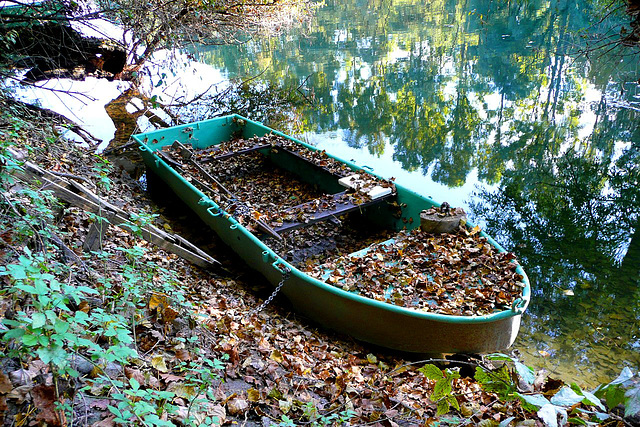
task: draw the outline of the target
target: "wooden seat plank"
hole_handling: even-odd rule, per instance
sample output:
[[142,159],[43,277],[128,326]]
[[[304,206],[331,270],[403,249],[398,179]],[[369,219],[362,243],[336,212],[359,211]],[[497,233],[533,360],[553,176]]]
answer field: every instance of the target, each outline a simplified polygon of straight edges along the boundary
[[[205,163],[222,160],[241,155],[246,154],[257,151],[263,149],[270,148],[273,146],[270,144],[262,144],[251,147],[235,151],[229,152],[215,156],[210,156],[199,158],[198,161],[202,163]],[[213,154],[216,152],[214,151],[211,153]]]
[[[338,217],[354,211],[378,204],[390,198],[395,196],[395,194],[390,194],[359,204],[355,204],[349,201],[343,203],[342,198],[347,192],[341,192],[333,195],[333,199],[336,204],[335,209],[324,210],[310,214],[306,222],[301,222],[294,221],[290,222],[285,222],[280,226],[273,228],[279,234],[311,225],[334,217]],[[284,214],[305,211],[305,208],[312,207],[316,200],[313,200],[291,208],[284,211]]]

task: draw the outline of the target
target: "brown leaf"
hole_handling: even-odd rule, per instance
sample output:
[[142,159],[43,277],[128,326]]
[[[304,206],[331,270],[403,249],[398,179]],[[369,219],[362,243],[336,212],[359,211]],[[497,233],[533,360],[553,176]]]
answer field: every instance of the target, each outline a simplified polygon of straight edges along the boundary
[[172,382],[167,387],[167,391],[175,393],[176,396],[186,399],[188,401],[192,400],[196,396],[197,392],[194,386],[186,385],[182,383]]
[[246,399],[239,398],[235,398],[227,402],[227,409],[230,415],[241,415],[246,413],[249,408],[249,404]]
[[54,386],[48,386],[41,384],[34,387],[31,392],[33,400],[33,404],[39,411],[36,416],[36,420],[44,422],[52,426],[61,426],[67,422],[63,412],[56,411],[55,406],[56,399]]
[[131,379],[131,378],[135,379],[138,383],[142,385],[145,384],[145,380],[144,376],[141,371],[137,369],[133,369],[129,367],[125,366],[124,371],[126,378]]
[[90,408],[94,408],[102,410],[107,410],[107,408],[110,403],[111,402],[107,399],[96,399],[90,401],[89,406]]
[[10,392],[14,387],[9,379],[4,373],[0,372],[0,394],[6,394]]
[[31,385],[22,385],[11,390],[7,395],[7,399],[16,400],[18,404],[22,403],[26,400],[27,396],[34,386]]
[[167,383],[173,382],[180,381],[184,380],[184,377],[171,374],[167,373],[168,374],[161,374],[160,377]]
[[177,349],[176,348],[175,353],[176,358],[182,361],[188,361],[192,360],[189,351],[188,351],[184,349]]
[[178,317],[179,313],[171,308],[172,307],[166,307],[166,308],[162,314],[162,318],[163,322],[168,324],[172,322]]
[[114,421],[115,416],[111,416],[102,420],[98,421],[91,425],[91,427],[113,427],[116,425]]

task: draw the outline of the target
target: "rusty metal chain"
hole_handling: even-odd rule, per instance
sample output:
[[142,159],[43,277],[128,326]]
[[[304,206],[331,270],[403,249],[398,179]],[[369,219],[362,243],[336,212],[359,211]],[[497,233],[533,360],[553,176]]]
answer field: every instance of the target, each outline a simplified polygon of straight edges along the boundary
[[280,270],[281,268],[282,274],[282,278],[271,295],[259,306],[255,309],[250,312],[250,316],[256,314],[260,312],[269,305],[282,288],[286,280],[290,277],[291,273],[291,269],[285,265],[281,265]]

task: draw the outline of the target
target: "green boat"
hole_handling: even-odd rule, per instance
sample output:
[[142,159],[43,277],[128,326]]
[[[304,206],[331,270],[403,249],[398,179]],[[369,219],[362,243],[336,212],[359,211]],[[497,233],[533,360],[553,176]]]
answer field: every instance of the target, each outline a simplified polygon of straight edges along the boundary
[[[484,302],[494,309],[477,314],[471,307],[451,315],[443,311],[442,299],[405,297],[402,304],[403,287],[422,276],[419,286],[423,295],[434,286],[433,281],[440,283],[438,267],[433,271],[404,271],[417,259],[424,261],[430,257],[429,251],[441,250],[442,242],[420,231],[421,214],[445,212],[444,207],[433,200],[377,175],[369,168],[344,160],[241,116],[233,115],[134,135],[149,172],[161,179],[252,268],[259,272],[290,300],[295,310],[323,326],[375,345],[412,353],[486,353],[505,349],[512,345],[518,333],[522,315],[530,302],[530,285],[524,270],[498,243],[468,222],[461,228],[463,237],[447,237],[455,248],[445,259],[456,258],[454,277],[460,277],[460,283],[449,283],[436,294],[460,299],[467,295],[484,297],[469,280],[490,285],[497,302]],[[321,190],[325,195],[319,200],[306,201],[278,220],[269,221],[249,204],[241,202],[242,193],[227,190],[214,173],[202,169],[207,163],[249,154],[257,156]],[[287,234],[317,224],[332,226],[344,215],[357,215],[357,221],[374,230],[385,229],[395,233],[323,264],[311,266],[290,262],[275,249]],[[494,273],[481,266],[491,257],[499,259],[518,281],[506,285],[516,293],[506,298]],[[469,261],[457,255],[461,239],[476,239],[469,251],[489,254]],[[366,279],[375,281],[383,290],[381,295],[371,296],[359,284]],[[384,274],[376,278],[364,265],[384,270]],[[412,247],[420,247],[420,256],[407,254]],[[197,179],[185,175],[188,170],[201,173]],[[384,259],[394,250],[395,261]],[[230,143],[239,139],[243,144]]]

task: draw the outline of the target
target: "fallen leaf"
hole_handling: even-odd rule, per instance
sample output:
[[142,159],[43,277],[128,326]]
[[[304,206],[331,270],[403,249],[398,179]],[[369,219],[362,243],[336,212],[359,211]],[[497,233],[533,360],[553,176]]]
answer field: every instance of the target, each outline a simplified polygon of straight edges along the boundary
[[7,395],[7,399],[16,400],[18,404],[22,404],[26,399],[27,396],[34,386],[30,385],[24,385],[15,388],[10,391]]
[[162,314],[162,318],[163,322],[168,324],[171,323],[178,317],[179,313],[171,308],[172,307],[166,307]]
[[62,411],[56,411],[56,407],[55,403],[57,400],[55,394],[55,387],[41,384],[34,387],[31,391],[31,395],[33,399],[33,405],[38,408],[38,412],[36,416],[36,420],[46,423],[52,426],[59,426],[66,425],[66,417]]
[[167,383],[173,382],[180,381],[184,380],[184,377],[171,374],[167,373],[168,374],[161,374],[160,377]]
[[160,372],[164,373],[168,373],[169,369],[168,371],[164,357],[160,355],[156,355],[158,356],[153,356],[151,360],[151,364],[154,368]]
[[168,305],[166,296],[160,294],[155,293],[153,293],[149,300],[148,307],[150,311],[161,309],[159,310],[164,310]]
[[115,417],[116,416],[111,416],[102,420],[98,421],[91,425],[91,427],[113,427],[116,425],[114,421]]
[[189,400],[193,399],[196,395],[196,390],[194,386],[188,386],[183,383],[173,382],[167,386],[167,391],[175,393],[176,396],[184,399]]
[[0,394],[6,394],[8,393],[14,388],[12,383],[9,379],[4,373],[0,372]]
[[227,409],[230,415],[241,415],[247,412],[249,408],[249,404],[246,399],[239,398],[235,398],[227,402]]
[[261,396],[259,391],[253,388],[251,388],[247,390],[247,396],[249,401],[252,402],[258,402],[261,400]]
[[274,350],[271,354],[270,357],[270,359],[279,363],[282,363],[283,361],[283,357],[282,353],[278,350]]
[[219,425],[223,425],[226,421],[226,412],[224,407],[220,405],[215,405],[211,407],[211,409],[207,411],[207,414],[215,418],[214,424]]
[[190,352],[184,349],[174,349],[176,358],[182,361],[190,361],[191,359],[191,357]]
[[137,369],[133,369],[127,366],[124,366],[124,371],[126,378],[131,379],[135,379],[140,384],[145,384],[145,380],[144,376],[141,371]]

